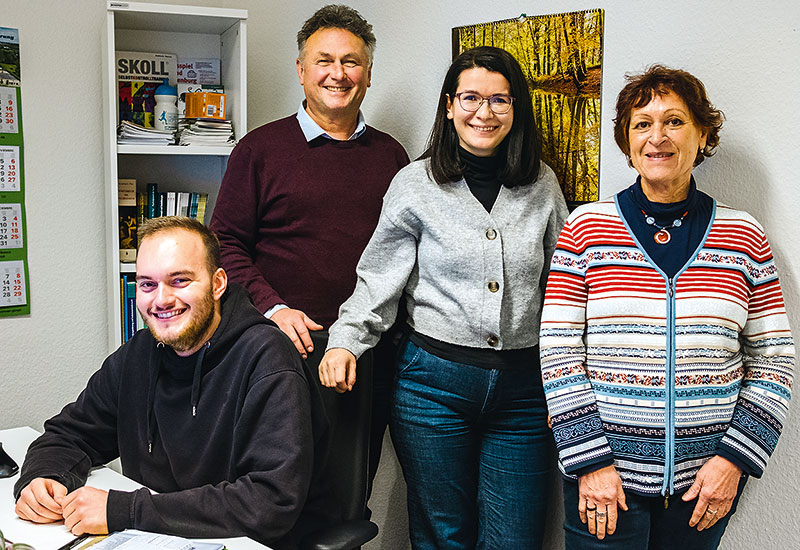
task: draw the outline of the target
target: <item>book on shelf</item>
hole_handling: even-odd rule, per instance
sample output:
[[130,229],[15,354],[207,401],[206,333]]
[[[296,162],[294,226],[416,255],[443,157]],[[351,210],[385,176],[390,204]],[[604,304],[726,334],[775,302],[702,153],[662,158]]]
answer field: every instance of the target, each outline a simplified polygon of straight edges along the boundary
[[122,343],[127,342],[139,330],[146,327],[143,319],[136,306],[136,285],[135,274],[123,274],[120,278],[121,283],[120,288],[121,320],[121,339]]
[[127,336],[126,341],[133,337],[133,336],[137,330],[136,305],[136,287],[135,276],[128,276],[126,283],[126,330]]
[[118,320],[120,331],[120,341],[124,343],[126,341],[125,334],[125,300],[127,276],[123,275],[119,277],[119,284],[120,316]]
[[116,51],[115,56],[118,96],[118,122],[129,121],[146,128],[154,126],[154,118],[155,100],[153,96],[156,87],[166,79],[174,86],[177,82],[177,56],[169,53],[157,53],[126,51]]
[[161,214],[159,207],[159,203],[157,199],[158,194],[157,185],[156,183],[147,183],[147,218],[155,218],[160,216]]
[[133,262],[136,260],[137,238],[137,210],[136,179],[118,179],[118,207],[119,229],[119,253],[121,262]]
[[165,192],[166,198],[166,209],[163,215],[170,216],[175,216],[177,211],[176,208],[176,201],[177,199],[176,192]]
[[130,337],[130,327],[128,321],[129,316],[128,315],[128,274],[123,274],[120,278],[121,283],[120,287],[121,293],[120,292],[121,330],[121,342],[123,343],[127,342]]
[[137,221],[138,227],[141,227],[145,220],[149,218],[148,213],[147,193],[137,193]]
[[176,215],[181,216],[187,217],[189,214],[189,203],[190,193],[186,192],[178,192],[177,195],[176,211]]
[[200,193],[198,199],[198,207],[196,217],[197,220],[204,224],[204,220],[207,202],[208,195],[205,193]]
[[187,211],[187,216],[196,219],[197,204],[197,200],[196,193],[192,192],[193,193],[189,193],[189,199]]
[[197,219],[198,206],[199,198],[199,193],[191,192],[189,198],[189,205],[188,216],[192,218]]

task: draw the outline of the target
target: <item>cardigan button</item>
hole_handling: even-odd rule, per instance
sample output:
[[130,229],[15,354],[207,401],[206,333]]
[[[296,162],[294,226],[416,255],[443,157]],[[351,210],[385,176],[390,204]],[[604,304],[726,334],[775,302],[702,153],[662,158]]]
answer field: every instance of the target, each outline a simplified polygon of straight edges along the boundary
[[486,235],[487,239],[492,240],[496,239],[497,235],[497,233],[495,229],[491,228],[486,231]]
[[490,281],[487,286],[490,292],[495,293],[499,290],[499,283],[496,281]]
[[498,337],[494,335],[490,335],[487,339],[487,344],[491,347],[496,347],[499,341]]

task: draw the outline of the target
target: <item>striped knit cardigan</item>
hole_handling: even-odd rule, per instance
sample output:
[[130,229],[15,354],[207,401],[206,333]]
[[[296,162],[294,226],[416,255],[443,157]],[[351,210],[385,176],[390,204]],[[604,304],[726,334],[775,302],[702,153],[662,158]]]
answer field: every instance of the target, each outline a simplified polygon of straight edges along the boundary
[[573,477],[613,463],[626,489],[643,495],[672,494],[690,487],[700,467],[713,455],[722,455],[759,478],[779,438],[790,398],[794,348],[775,265],[762,227],[748,214],[715,203],[711,224],[694,257],[672,279],[668,279],[635,241],[615,201],[609,200],[579,207],[569,217],[559,239],[549,275],[542,316],[540,340],[544,386],[562,472]]

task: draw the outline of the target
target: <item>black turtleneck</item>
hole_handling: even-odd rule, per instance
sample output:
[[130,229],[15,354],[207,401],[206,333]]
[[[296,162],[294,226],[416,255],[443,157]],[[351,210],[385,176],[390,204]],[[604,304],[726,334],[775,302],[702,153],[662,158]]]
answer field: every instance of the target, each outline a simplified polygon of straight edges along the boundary
[[[625,220],[638,241],[655,264],[670,278],[674,277],[696,253],[707,232],[713,209],[713,198],[697,190],[695,181],[692,177],[687,198],[683,201],[672,203],[659,203],[649,201],[643,191],[640,176],[634,185],[620,192],[617,196],[620,209]],[[667,229],[672,239],[666,244],[658,244],[653,238],[661,227],[670,226],[674,220],[681,218],[684,212],[687,212],[680,226]],[[657,227],[647,224],[644,212],[648,215],[654,217]]]
[[470,190],[489,213],[500,191],[501,183],[498,178],[498,174],[503,165],[503,160],[500,156],[478,157],[459,146],[458,153],[464,168],[464,177]]

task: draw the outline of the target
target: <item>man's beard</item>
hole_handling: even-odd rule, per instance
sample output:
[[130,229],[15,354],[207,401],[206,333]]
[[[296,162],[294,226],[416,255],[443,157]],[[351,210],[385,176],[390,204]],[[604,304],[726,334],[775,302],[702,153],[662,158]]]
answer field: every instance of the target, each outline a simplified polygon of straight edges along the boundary
[[200,339],[205,336],[214,319],[214,305],[213,294],[209,288],[209,293],[197,304],[192,308],[194,312],[189,324],[179,333],[171,337],[164,337],[156,332],[152,327],[148,326],[148,328],[155,339],[172,348],[177,352],[184,352],[190,350],[200,344]]

